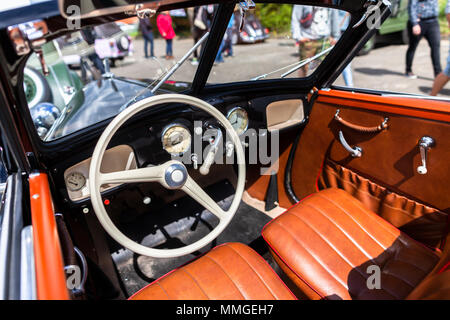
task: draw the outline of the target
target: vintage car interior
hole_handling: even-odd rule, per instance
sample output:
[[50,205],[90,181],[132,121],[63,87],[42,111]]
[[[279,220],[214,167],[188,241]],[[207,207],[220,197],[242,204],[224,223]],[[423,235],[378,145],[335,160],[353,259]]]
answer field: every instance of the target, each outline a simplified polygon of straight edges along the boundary
[[[0,299],[124,299],[147,300],[174,299],[321,300],[450,299],[450,183],[450,102],[411,95],[343,88],[332,84],[375,31],[363,23],[370,15],[369,7],[376,5],[381,23],[391,14],[388,1],[315,1],[287,0],[283,3],[323,6],[350,13],[350,26],[303,79],[298,77],[298,65],[287,77],[271,76],[268,69],[255,70],[255,78],[228,82],[226,72],[213,64],[232,14],[244,13],[255,4],[251,1],[197,1],[178,0],[101,2],[91,0],[92,6],[81,6],[81,29],[123,19],[130,14],[148,16],[175,9],[214,4],[216,10],[209,35],[204,36],[199,66],[183,64],[173,77],[170,70],[155,83],[153,74],[132,79],[120,74],[120,68],[107,69],[103,76],[84,68],[91,80],[78,94],[62,86],[66,105],[30,110],[23,82],[25,68],[33,68],[58,80],[57,68],[46,64],[45,45],[70,34],[68,8],[80,1],[62,0],[39,4],[40,11],[31,19],[25,15],[10,15],[0,23],[2,43],[0,53],[2,158],[9,175],[3,195],[0,237]],[[83,96],[76,104],[69,103],[71,93]],[[369,285],[376,272],[380,277],[374,286]]]

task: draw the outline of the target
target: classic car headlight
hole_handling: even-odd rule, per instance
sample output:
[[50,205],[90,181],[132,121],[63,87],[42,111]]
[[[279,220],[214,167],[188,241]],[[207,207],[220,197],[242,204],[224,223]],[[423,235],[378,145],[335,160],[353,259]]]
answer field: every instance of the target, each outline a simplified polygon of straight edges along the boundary
[[54,105],[50,103],[41,103],[30,109],[31,114],[35,127],[38,129],[38,133],[45,135],[47,131],[51,128],[56,121],[61,115],[60,110]]

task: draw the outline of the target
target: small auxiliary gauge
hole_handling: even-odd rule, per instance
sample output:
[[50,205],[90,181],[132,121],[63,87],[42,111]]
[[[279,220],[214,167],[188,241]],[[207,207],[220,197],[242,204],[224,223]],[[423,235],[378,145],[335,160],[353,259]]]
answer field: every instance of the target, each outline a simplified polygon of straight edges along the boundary
[[66,182],[67,188],[71,191],[78,191],[82,189],[86,184],[86,179],[84,175],[80,173],[76,172],[73,172],[66,177]]

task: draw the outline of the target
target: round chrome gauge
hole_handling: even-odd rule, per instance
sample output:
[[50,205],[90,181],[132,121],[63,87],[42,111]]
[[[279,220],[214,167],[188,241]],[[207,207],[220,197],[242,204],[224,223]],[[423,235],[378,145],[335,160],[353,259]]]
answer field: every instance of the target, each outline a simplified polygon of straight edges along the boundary
[[78,191],[82,189],[86,184],[86,179],[84,175],[80,173],[76,172],[73,172],[66,177],[66,182],[67,188],[71,191]]
[[233,128],[234,128],[238,135],[245,133],[248,128],[249,121],[248,114],[246,110],[240,107],[236,107],[229,111],[227,118],[230,122]]
[[192,140],[190,131],[184,126],[180,124],[171,124],[164,129],[162,136],[162,143],[164,150],[173,155],[183,154],[189,150],[191,146],[191,140]]

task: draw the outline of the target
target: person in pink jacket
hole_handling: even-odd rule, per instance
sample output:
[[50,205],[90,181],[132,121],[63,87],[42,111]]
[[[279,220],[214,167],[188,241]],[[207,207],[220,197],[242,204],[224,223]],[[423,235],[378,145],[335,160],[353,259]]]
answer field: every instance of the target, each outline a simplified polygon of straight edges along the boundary
[[166,59],[173,59],[173,38],[175,37],[175,33],[173,28],[172,25],[172,19],[168,11],[166,11],[157,16],[157,26],[159,31],[161,35],[166,41]]

